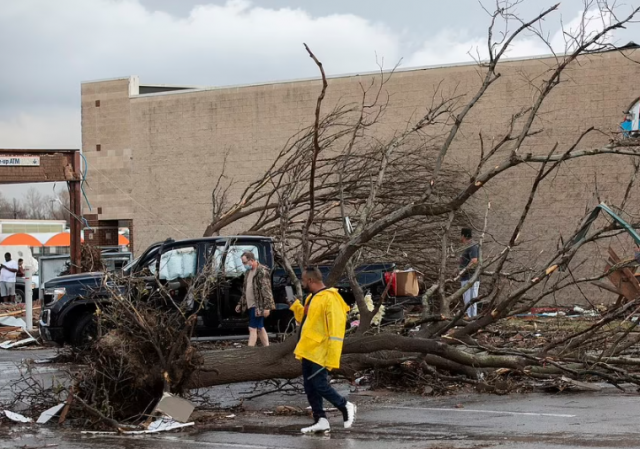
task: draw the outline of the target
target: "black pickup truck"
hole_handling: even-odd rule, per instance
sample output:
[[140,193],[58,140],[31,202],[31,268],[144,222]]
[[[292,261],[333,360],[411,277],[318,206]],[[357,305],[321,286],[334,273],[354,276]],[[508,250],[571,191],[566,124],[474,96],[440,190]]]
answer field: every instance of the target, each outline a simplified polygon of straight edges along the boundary
[[[240,259],[243,252],[252,251],[261,263],[271,269],[273,290],[276,308],[264,323],[270,332],[284,332],[291,323],[292,315],[287,306],[287,290],[292,285],[285,270],[277,263],[271,238],[252,236],[231,236],[193,239],[177,241],[170,240],[152,245],[138,258],[123,268],[123,276],[150,278],[155,282],[158,266],[160,271],[157,277],[179,301],[186,293],[182,280],[195,278],[210,264],[216,264],[213,271],[224,272],[227,278],[209,299],[199,313],[201,320],[197,332],[246,332],[248,325],[248,317],[234,312],[242,293],[244,270]],[[80,345],[95,331],[95,312],[97,304],[108,301],[108,292],[102,287],[104,273],[84,273],[76,275],[62,276],[48,281],[44,287],[44,303],[39,325],[42,338],[49,343]],[[358,282],[375,296],[380,295],[384,289],[384,273],[393,270],[394,264],[374,264],[357,267]],[[347,302],[353,304],[354,299],[347,281],[343,280],[336,285]],[[321,271],[327,273],[330,267],[320,267]]]

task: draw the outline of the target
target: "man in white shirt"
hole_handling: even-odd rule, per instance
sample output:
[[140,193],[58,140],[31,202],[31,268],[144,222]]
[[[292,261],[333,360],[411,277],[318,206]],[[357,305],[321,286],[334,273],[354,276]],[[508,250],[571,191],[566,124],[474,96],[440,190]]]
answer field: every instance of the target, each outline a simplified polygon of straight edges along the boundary
[[18,271],[18,262],[11,260],[11,253],[5,253],[5,263],[0,264],[0,295],[3,303],[8,302],[10,303],[15,302],[15,293],[16,275]]

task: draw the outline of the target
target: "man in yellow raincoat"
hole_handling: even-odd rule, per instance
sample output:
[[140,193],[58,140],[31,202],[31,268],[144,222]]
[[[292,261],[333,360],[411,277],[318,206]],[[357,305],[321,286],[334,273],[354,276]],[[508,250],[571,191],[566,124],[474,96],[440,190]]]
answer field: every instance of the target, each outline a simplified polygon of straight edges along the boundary
[[308,268],[303,272],[301,285],[311,293],[302,305],[298,299],[290,306],[300,327],[299,340],[294,353],[297,359],[301,359],[305,392],[312,409],[315,422],[312,426],[302,429],[302,433],[325,433],[330,431],[330,425],[323,407],[324,398],[342,412],[345,428],[349,428],[353,425],[357,409],[355,405],[336,392],[329,383],[328,370],[339,368],[346,326],[346,319],[349,308],[335,288],[328,288],[324,285],[322,275],[317,268]]

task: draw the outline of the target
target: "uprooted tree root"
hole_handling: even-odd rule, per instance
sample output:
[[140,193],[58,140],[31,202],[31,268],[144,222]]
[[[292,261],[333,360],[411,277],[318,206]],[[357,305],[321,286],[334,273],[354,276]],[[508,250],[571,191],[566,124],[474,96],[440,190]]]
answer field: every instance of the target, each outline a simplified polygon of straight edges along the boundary
[[[6,406],[10,409],[16,406],[34,416],[52,406],[66,401],[68,405],[65,415],[69,420],[80,418],[83,426],[111,427],[118,430],[141,423],[150,417],[164,393],[185,396],[191,394],[187,385],[196,370],[201,368],[203,360],[191,341],[198,313],[216,280],[209,272],[204,272],[196,279],[184,281],[170,290],[157,278],[150,276],[143,278],[124,278],[105,275],[101,288],[95,292],[98,308],[94,316],[95,329],[99,337],[89,339],[82,347],[69,351],[64,351],[57,361],[71,361],[64,377],[50,384],[45,382],[26,365],[22,377],[12,385],[13,398]],[[178,289],[188,300],[177,302],[174,297]]]
[[[187,394],[186,384],[202,361],[195,348],[190,345],[197,314],[188,313],[186,304],[178,305],[160,283],[106,277],[103,285],[110,293],[109,299],[102,297],[101,306],[94,316],[99,337],[71,353],[63,353],[63,359],[73,362],[64,377],[45,382],[32,372],[30,365],[26,365],[20,378],[11,387],[12,397],[9,403],[3,404],[8,409],[18,408],[34,416],[61,402],[67,402],[65,417],[70,420],[81,420],[83,426],[102,428],[106,426],[120,430],[142,422],[149,417],[164,393],[183,395]],[[203,281],[195,283],[190,292],[191,297],[199,298],[210,285]]]
[[88,407],[92,407],[107,417],[119,422],[138,422],[149,415],[164,392],[180,395],[185,394],[185,384],[201,361],[190,341],[196,320],[196,315],[188,314],[185,307],[177,306],[166,292],[161,289],[151,292],[138,285],[128,285],[130,294],[124,295],[114,291],[110,302],[97,313],[98,327],[106,333],[83,350],[82,358],[84,367],[75,377],[74,392]]
[[97,342],[84,357],[87,366],[78,373],[75,387],[78,396],[107,416],[119,421],[136,421],[150,414],[165,390],[175,394],[184,394],[184,375],[189,375],[196,365],[194,349],[183,345],[176,353],[177,357],[169,358],[170,354],[165,352],[160,356],[151,342],[136,342],[131,334],[127,335],[119,331],[111,331]]

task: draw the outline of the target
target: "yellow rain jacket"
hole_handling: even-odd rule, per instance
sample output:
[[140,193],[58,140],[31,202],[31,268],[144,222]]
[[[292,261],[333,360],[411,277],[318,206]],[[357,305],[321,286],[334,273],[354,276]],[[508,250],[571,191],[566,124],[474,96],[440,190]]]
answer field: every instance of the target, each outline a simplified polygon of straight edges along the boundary
[[[300,338],[294,352],[297,359],[306,359],[330,370],[339,368],[346,326],[347,313],[351,310],[335,288],[329,288],[318,292],[315,296],[309,295],[305,301],[305,306],[311,301],[307,312],[307,316],[302,326]],[[294,314],[297,322],[302,323],[304,318],[305,308],[297,299],[290,307]]]

